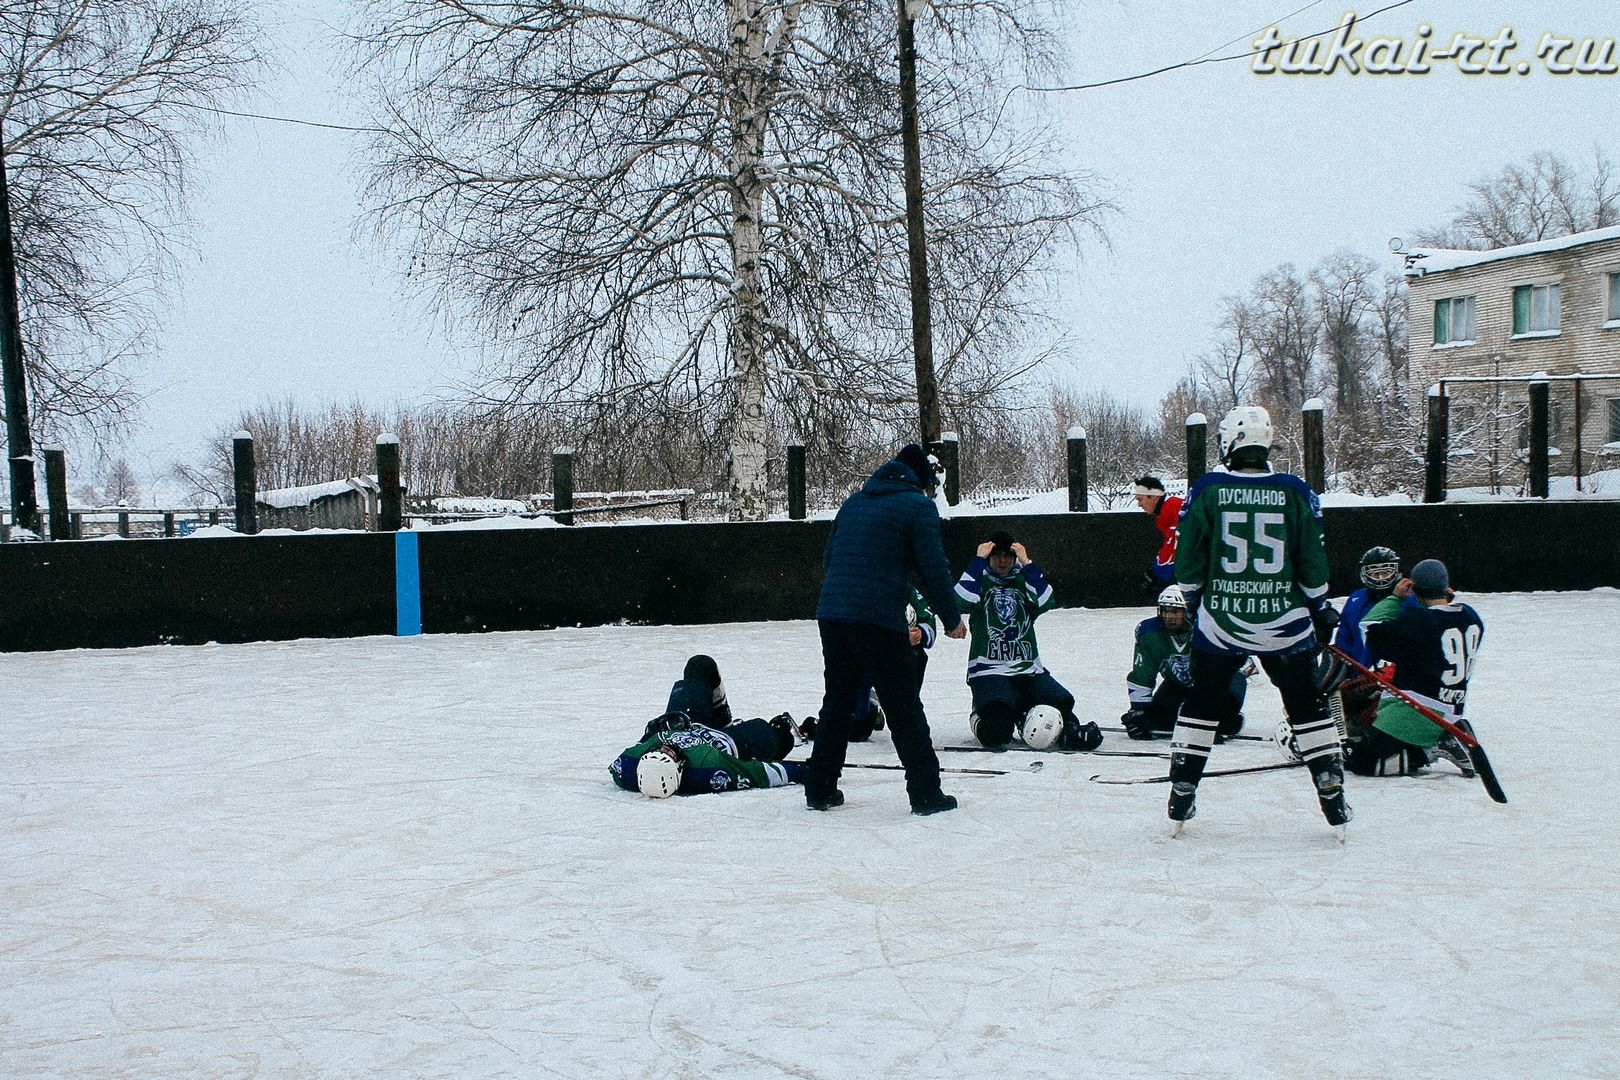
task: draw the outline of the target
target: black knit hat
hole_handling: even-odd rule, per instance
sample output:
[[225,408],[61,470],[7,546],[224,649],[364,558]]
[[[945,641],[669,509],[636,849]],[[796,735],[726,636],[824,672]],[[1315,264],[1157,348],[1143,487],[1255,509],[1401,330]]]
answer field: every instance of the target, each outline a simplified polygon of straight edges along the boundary
[[933,489],[937,483],[936,476],[928,455],[920,446],[914,443],[908,443],[896,454],[896,459],[909,468],[925,491]]
[[1003,553],[1014,555],[1013,546],[1016,542],[1013,536],[1005,530],[994,530],[987,538],[992,545],[990,554]]
[[1445,599],[1449,592],[1449,575],[1446,567],[1440,560],[1426,559],[1416,564],[1410,574],[1415,594],[1421,599]]

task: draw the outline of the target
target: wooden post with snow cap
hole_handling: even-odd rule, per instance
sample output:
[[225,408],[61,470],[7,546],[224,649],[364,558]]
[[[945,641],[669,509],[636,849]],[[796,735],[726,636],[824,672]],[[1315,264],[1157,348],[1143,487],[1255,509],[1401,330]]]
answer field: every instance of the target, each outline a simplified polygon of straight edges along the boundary
[[553,486],[553,519],[559,524],[571,526],[574,522],[573,514],[574,472],[573,449],[568,447],[559,447],[554,452],[552,458]]
[[1072,512],[1085,512],[1088,508],[1087,445],[1086,431],[1081,425],[1068,428],[1067,439],[1068,508]]
[[1325,451],[1324,406],[1322,399],[1314,397],[1303,402],[1301,418],[1303,435],[1303,463],[1306,481],[1312,490],[1320,494],[1325,490],[1326,474]]
[[787,448],[787,494],[788,516],[791,520],[803,520],[806,516],[806,447],[801,444],[790,444]]
[[247,430],[240,430],[233,436],[233,457],[235,512],[235,531],[247,535],[257,534],[258,530],[256,515],[256,482],[253,438]]
[[1529,406],[1528,471],[1529,496],[1546,499],[1549,493],[1550,422],[1550,385],[1546,378],[1546,372],[1535,372],[1528,385]]
[[1207,472],[1207,419],[1203,413],[1196,412],[1189,415],[1186,420],[1186,475],[1189,488]]
[[48,538],[53,541],[71,539],[71,522],[69,514],[64,450],[60,447],[43,447],[48,505]]
[[953,506],[960,501],[959,448],[959,436],[953,432],[944,432],[939,441],[927,443],[927,451],[936,456],[944,469],[944,477],[941,486],[946,497],[947,504]]
[[1437,503],[1445,501],[1449,442],[1449,400],[1441,383],[1429,388],[1427,400],[1427,432],[1425,466],[1425,480],[1423,502],[1428,503]]
[[403,491],[401,485],[401,458],[399,436],[391,432],[383,432],[377,438],[375,452],[379,492],[378,514],[376,526],[378,532],[398,532],[403,524]]

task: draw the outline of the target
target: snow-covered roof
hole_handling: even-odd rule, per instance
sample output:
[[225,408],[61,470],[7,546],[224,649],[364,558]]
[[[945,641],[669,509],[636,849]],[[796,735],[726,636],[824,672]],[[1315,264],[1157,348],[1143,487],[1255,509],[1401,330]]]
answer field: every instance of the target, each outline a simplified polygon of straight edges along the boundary
[[260,491],[255,494],[255,502],[274,508],[283,509],[310,505],[319,499],[345,494],[357,490],[379,490],[375,477],[357,477],[349,479],[289,488]]
[[1482,251],[1434,248],[1415,248],[1407,253],[1405,259],[1405,274],[1409,277],[1416,277],[1525,256],[1563,250],[1609,240],[1620,239],[1620,226],[1613,226],[1534,242]]

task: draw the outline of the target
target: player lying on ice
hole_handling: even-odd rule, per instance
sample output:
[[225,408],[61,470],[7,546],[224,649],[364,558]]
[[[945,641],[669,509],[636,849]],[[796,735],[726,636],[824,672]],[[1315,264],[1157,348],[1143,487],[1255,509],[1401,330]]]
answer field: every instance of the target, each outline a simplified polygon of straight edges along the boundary
[[665,713],[647,724],[640,742],[622,752],[608,768],[615,785],[656,798],[780,786],[803,782],[805,766],[781,760],[794,748],[800,732],[786,712],[771,719],[733,720],[715,660],[700,653],[687,660],[682,678],[673,685]]

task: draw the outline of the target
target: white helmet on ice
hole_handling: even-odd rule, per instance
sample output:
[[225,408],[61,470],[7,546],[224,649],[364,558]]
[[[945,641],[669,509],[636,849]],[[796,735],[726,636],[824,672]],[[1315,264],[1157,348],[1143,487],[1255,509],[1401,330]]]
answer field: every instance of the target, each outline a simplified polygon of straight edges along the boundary
[[1299,763],[1302,759],[1291,727],[1286,718],[1279,721],[1274,736],[1274,742],[1284,759],[1291,763]]
[[1056,743],[1062,731],[1063,717],[1057,709],[1049,705],[1036,705],[1027,712],[1022,725],[1022,736],[1025,743],[1032,748],[1039,750],[1049,749]]
[[638,789],[646,796],[658,799],[670,797],[678,790],[684,770],[684,764],[674,752],[664,747],[647,751],[637,763],[636,773]]
[[1240,405],[1229,411],[1217,427],[1221,461],[1226,461],[1235,450],[1247,447],[1258,447],[1269,453],[1274,437],[1274,431],[1269,413],[1263,407]]

